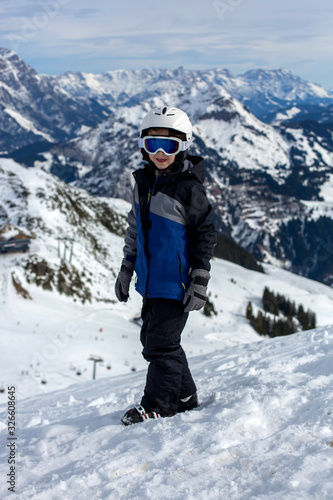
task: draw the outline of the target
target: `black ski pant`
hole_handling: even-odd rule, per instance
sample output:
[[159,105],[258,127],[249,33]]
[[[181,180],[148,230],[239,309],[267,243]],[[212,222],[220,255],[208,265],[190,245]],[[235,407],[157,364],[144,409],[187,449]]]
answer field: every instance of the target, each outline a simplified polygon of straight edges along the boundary
[[180,399],[190,396],[196,392],[196,387],[189,369],[185,353],[180,344],[181,334],[185,326],[188,316],[184,311],[184,306],[181,301],[159,298],[145,298],[143,302],[141,315],[143,322],[141,330],[141,342],[143,346],[142,355],[149,363],[144,394],[140,403],[147,411],[155,411],[164,416],[172,415],[176,412]]

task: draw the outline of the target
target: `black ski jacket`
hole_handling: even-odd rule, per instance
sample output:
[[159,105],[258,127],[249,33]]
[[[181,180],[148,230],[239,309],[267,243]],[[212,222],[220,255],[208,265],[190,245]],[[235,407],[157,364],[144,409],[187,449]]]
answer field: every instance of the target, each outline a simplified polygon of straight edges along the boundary
[[132,207],[128,219],[128,227],[125,239],[124,258],[131,262],[135,262],[135,270],[137,275],[136,290],[145,297],[158,297],[182,300],[190,281],[190,271],[196,269],[210,270],[210,261],[216,241],[216,231],[211,222],[211,206],[208,202],[203,184],[205,167],[203,158],[189,155],[183,162],[174,164],[171,171],[156,171],[152,164],[147,164],[133,173],[136,182]]

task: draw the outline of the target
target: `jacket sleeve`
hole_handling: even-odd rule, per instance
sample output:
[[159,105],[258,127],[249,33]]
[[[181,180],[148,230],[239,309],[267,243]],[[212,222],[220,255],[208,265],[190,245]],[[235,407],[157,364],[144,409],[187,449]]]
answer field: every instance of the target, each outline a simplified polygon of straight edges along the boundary
[[190,263],[192,270],[201,269],[210,270],[210,261],[212,257],[214,248],[216,244],[216,230],[211,221],[212,208],[206,196],[204,187],[200,184],[195,183],[192,188],[189,194],[188,213],[188,222],[187,229],[190,247],[189,249]]
[[136,186],[133,192],[133,196],[132,207],[128,215],[128,226],[126,231],[125,240],[125,244],[123,250],[125,260],[134,264],[136,260],[137,250],[137,240],[136,242],[137,237],[136,216],[136,209],[135,194]]

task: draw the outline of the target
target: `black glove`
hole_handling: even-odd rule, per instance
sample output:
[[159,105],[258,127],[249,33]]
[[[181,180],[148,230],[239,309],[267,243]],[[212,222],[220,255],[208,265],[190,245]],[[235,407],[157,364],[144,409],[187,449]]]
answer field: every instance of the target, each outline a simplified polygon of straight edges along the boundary
[[115,292],[117,299],[121,302],[127,302],[129,295],[129,289],[134,269],[134,264],[123,259],[120,271],[117,278],[115,286]]
[[210,277],[210,273],[206,270],[200,269],[196,269],[191,272],[191,281],[189,286],[184,296],[183,303],[185,306],[184,312],[188,312],[201,309],[204,306],[207,299],[207,287]]

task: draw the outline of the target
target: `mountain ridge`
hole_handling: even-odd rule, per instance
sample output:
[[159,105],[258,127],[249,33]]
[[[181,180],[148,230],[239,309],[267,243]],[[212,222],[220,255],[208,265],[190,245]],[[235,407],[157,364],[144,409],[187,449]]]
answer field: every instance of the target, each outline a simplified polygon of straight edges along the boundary
[[[180,68],[176,70],[119,70],[101,75],[68,73],[59,77],[38,77],[47,90],[51,88],[63,98],[54,102],[54,106],[65,110],[70,98],[76,103],[69,123],[61,123],[63,138],[61,143],[53,137],[54,145],[30,129],[28,141],[34,141],[31,147],[23,144],[12,156],[27,166],[41,168],[78,187],[85,189],[96,196],[117,197],[130,201],[133,183],[132,171],[141,165],[141,156],[136,141],[140,121],[151,107],[171,103],[186,110],[194,125],[194,142],[191,152],[204,157],[206,164],[206,188],[214,209],[214,221],[219,231],[224,233],[255,255],[256,259],[279,263],[287,268],[329,284],[333,284],[333,270],[330,264],[330,233],[332,229],[333,177],[333,126],[329,123],[317,121],[281,121],[275,124],[265,123],[252,113],[246,101],[248,95],[262,96],[260,103],[264,108],[268,103],[285,108],[299,91],[302,103],[317,99],[322,110],[328,109],[324,102],[331,102],[331,95],[313,84],[308,84],[285,70],[264,71],[254,70],[243,75],[245,90],[242,103],[233,93],[240,87],[239,80],[226,70],[191,71]],[[4,114],[13,121],[17,111],[13,102],[14,109]],[[99,110],[94,119],[90,113],[91,108]],[[47,92],[41,102],[45,105],[50,97]],[[0,107],[2,90],[6,87],[4,83],[0,87]],[[249,83],[250,79],[257,83],[252,88]],[[87,118],[95,121],[95,125],[87,123]],[[325,259],[317,256],[325,250]],[[85,118],[80,112],[85,105]],[[61,119],[67,116],[63,110]],[[79,111],[81,118],[75,119]]]
[[[59,76],[39,75],[12,50],[0,47],[0,108],[3,112],[0,127],[4,134],[0,142],[0,151],[7,153],[42,139],[51,142],[67,141],[89,127],[94,127],[104,119],[114,105],[132,105],[165,91],[165,85],[172,86],[176,91],[179,81],[183,86],[186,81],[192,84],[198,79],[215,86],[224,88],[235,98],[245,103],[256,116],[271,116],[292,106],[299,104],[316,106],[317,115],[321,113],[320,103],[333,103],[333,94],[322,87],[305,81],[285,70],[253,70],[235,77],[228,69],[187,70],[182,67],[172,70],[165,69],[115,70],[99,74],[69,71]],[[293,90],[285,92],[281,83],[282,75],[287,79]],[[275,81],[275,92],[267,91],[267,87],[271,87]]]
[[[219,231],[223,232],[255,255],[257,259],[272,261],[277,258],[285,267],[306,273],[310,270],[302,264],[307,259],[316,259],[318,245],[323,248],[322,240],[328,244],[331,225],[333,194],[333,166],[331,161],[333,149],[333,128],[312,122],[287,123],[277,127],[263,123],[250,113],[246,106],[230,96],[224,89],[216,89],[199,80],[196,84],[180,93],[168,93],[148,99],[132,106],[123,106],[113,109],[112,115],[100,125],[66,144],[57,146],[39,157],[34,164],[54,173],[69,168],[74,175],[71,183],[98,196],[107,196],[123,198],[130,202],[132,189],[132,171],[140,167],[142,160],[136,141],[140,121],[150,108],[170,101],[187,112],[193,121],[194,142],[190,152],[206,158],[206,188],[214,209],[214,221]],[[303,228],[305,219],[319,221],[321,216],[327,217],[327,231],[307,242],[301,233],[297,237],[304,240],[303,250],[299,244],[295,252],[290,250],[288,223],[298,220]],[[313,265],[311,277],[331,284],[332,270],[327,256],[325,267]]]

